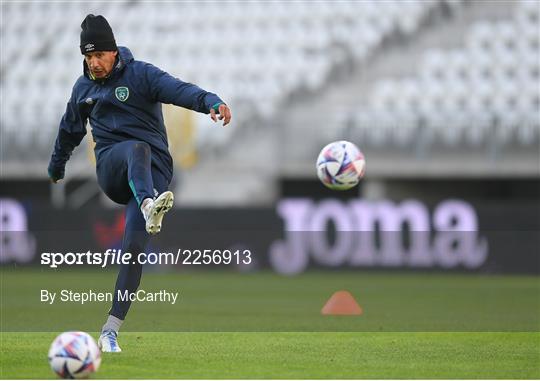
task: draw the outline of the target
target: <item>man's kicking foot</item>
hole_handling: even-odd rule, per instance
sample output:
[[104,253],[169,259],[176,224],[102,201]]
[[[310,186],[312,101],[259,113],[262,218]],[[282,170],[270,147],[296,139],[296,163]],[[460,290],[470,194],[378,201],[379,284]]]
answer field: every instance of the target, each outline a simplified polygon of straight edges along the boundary
[[146,230],[148,233],[153,235],[159,233],[161,230],[163,216],[172,208],[174,200],[174,196],[172,192],[166,191],[161,194],[154,200],[148,198],[143,201],[141,208],[141,210],[146,221]]

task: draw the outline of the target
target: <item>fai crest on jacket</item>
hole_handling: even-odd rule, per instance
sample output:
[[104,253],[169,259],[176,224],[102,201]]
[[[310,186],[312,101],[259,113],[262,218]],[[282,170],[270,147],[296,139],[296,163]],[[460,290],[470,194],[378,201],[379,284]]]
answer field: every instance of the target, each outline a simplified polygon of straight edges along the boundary
[[129,95],[129,90],[127,87],[123,86],[121,87],[117,87],[115,90],[115,94],[116,98],[122,102],[124,102],[128,99]]

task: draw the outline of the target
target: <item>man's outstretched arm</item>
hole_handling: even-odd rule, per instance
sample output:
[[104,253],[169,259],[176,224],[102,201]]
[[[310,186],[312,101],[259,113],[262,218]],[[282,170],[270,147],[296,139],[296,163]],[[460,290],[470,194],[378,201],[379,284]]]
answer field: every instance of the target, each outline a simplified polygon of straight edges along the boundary
[[[232,117],[231,110],[220,97],[213,93],[206,91],[195,85],[178,79],[150,64],[145,64],[146,79],[149,87],[149,92],[154,100],[164,103],[172,104],[202,113],[209,114],[215,123],[218,119],[223,121],[223,125],[227,125],[230,121]],[[215,116],[219,113],[219,118]]]
[[55,183],[64,178],[65,170],[65,166],[73,151],[80,143],[86,134],[86,124],[88,115],[82,111],[76,102],[73,94],[67,106],[66,111],[60,123],[59,129],[54,148],[48,167],[48,175],[52,182]]

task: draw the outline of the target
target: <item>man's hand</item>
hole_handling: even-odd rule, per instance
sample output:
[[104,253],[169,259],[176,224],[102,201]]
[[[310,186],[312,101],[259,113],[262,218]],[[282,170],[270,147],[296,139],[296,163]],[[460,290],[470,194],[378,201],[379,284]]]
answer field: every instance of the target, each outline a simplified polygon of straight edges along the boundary
[[64,178],[65,171],[64,168],[56,168],[50,165],[48,169],[48,174],[50,179],[52,183],[56,183],[62,179]]
[[219,120],[223,120],[223,126],[227,125],[231,120],[232,116],[230,108],[225,104],[221,103],[218,108],[219,117],[216,116],[216,111],[213,107],[211,108],[210,109],[210,114],[211,118],[215,123],[219,118]]

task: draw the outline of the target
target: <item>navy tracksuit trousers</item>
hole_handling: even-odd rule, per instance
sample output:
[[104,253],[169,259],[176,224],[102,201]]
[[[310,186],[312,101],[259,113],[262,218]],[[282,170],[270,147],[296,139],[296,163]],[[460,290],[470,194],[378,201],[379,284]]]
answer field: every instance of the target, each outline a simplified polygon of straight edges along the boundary
[[[144,252],[150,236],[145,229],[145,221],[140,209],[141,202],[147,198],[153,198],[157,195],[167,190],[170,182],[159,170],[152,166],[150,145],[141,141],[125,141],[98,150],[96,167],[98,183],[106,195],[115,202],[126,205],[125,214],[125,227],[122,245],[122,253],[132,253],[132,258],[135,262],[139,253]],[[142,264],[136,263],[121,265],[116,283],[112,306],[109,314],[124,320],[132,302],[118,300],[118,291],[131,293],[136,291],[140,283],[142,272]]]

